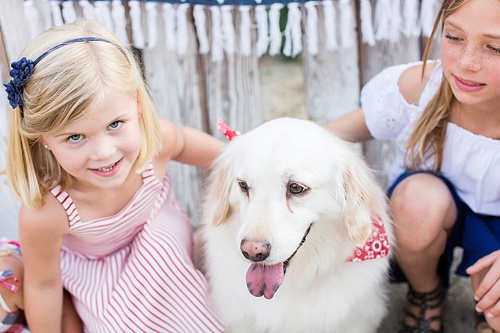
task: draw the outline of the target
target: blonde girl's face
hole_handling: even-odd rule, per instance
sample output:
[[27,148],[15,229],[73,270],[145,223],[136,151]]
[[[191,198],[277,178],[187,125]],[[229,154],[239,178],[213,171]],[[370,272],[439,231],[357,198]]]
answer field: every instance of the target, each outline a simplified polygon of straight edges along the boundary
[[479,104],[485,106],[499,107],[500,103],[500,0],[468,0],[444,20],[441,44],[441,57],[444,73],[450,84],[453,92],[458,101],[470,105]]
[[137,100],[135,95],[122,95],[106,98],[102,106],[79,120],[72,123],[52,134],[42,136],[41,142],[48,147],[62,168],[73,177],[75,186],[86,186],[107,189],[117,188],[124,183],[134,166],[141,147],[141,133],[139,121],[140,112]]

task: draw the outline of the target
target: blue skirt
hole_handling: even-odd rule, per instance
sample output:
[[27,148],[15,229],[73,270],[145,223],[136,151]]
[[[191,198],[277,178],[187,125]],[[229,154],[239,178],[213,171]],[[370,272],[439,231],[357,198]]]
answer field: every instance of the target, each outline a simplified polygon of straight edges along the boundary
[[[394,189],[401,181],[414,174],[424,172],[435,176],[444,182],[449,190],[454,200],[457,210],[457,219],[449,236],[447,246],[440,259],[438,269],[438,273],[444,285],[449,287],[450,269],[453,259],[453,251],[455,247],[461,247],[463,251],[462,259],[457,268],[456,273],[465,276],[469,275],[464,271],[479,259],[499,249],[500,249],[500,217],[496,216],[481,215],[474,212],[460,199],[453,185],[449,180],[442,176],[428,171],[418,171],[416,172],[406,172],[399,176],[388,190],[388,196],[390,197]],[[391,277],[391,282],[405,282],[406,278],[395,260],[392,264]]]

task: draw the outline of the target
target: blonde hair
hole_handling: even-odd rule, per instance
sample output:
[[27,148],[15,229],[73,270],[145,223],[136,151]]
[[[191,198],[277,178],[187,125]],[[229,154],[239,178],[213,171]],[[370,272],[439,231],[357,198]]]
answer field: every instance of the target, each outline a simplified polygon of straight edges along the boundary
[[40,142],[42,135],[56,132],[71,123],[82,118],[99,106],[109,94],[135,94],[139,102],[142,145],[136,162],[137,172],[141,172],[160,149],[160,135],[159,121],[139,66],[132,53],[122,45],[106,27],[98,22],[80,19],[70,24],[52,28],[32,40],[19,56],[34,60],[51,48],[68,40],[83,37],[99,37],[107,40],[111,43],[95,41],[71,43],[49,53],[35,66],[29,79],[23,90],[24,97],[22,110],[18,107],[11,111],[10,119],[7,170],[7,178],[17,197],[29,208],[38,208],[44,205],[44,197],[50,188],[58,184],[65,188],[71,181],[71,176],[63,170],[50,151],[43,148]]
[[[452,90],[447,79],[443,76],[439,89],[426,106],[409,137],[406,148],[405,158],[407,166],[410,170],[415,170],[427,160],[434,155],[434,171],[440,172],[443,156],[443,151],[447,125],[451,112],[451,106],[455,100]],[[457,9],[464,4],[467,0],[444,0],[440,8],[436,17],[431,35],[427,43],[423,58],[423,64],[422,77],[425,70],[425,66],[429,57],[430,49],[440,22],[442,26],[445,19]]]

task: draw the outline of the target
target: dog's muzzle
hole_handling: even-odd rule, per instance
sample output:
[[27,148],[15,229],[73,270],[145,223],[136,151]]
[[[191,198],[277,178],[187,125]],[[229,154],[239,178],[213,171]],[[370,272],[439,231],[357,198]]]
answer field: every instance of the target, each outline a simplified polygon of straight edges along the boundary
[[[250,265],[246,275],[247,287],[249,291],[253,296],[258,297],[263,296],[267,299],[271,299],[282,283],[288,266],[292,258],[294,257],[298,250],[304,243],[310,231],[312,224],[310,224],[301,241],[296,249],[288,259],[280,263],[272,265],[266,265],[258,263],[257,262],[262,261],[269,256],[270,248],[265,246],[265,242],[261,243],[252,249],[253,250],[251,258],[246,258],[256,262]],[[248,246],[242,242],[242,253],[244,247]],[[262,253],[258,250],[264,250],[265,254]],[[245,257],[250,256],[249,254],[245,255]],[[262,245],[262,249],[258,247]]]

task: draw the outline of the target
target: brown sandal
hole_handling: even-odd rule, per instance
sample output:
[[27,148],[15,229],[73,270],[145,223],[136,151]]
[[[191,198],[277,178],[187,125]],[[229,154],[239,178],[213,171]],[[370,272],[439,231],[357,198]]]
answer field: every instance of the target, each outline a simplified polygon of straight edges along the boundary
[[[413,324],[407,323],[405,319],[403,322],[403,326],[399,333],[441,333],[444,331],[441,316],[434,316],[427,318],[425,316],[427,311],[431,309],[436,309],[442,306],[446,295],[446,288],[440,284],[437,288],[430,292],[424,293],[417,292],[410,287],[407,296],[408,303],[412,306],[418,308],[418,314],[414,314],[408,309],[406,312],[406,317],[412,320]],[[431,323],[439,321],[440,327],[438,330],[431,328]]]

